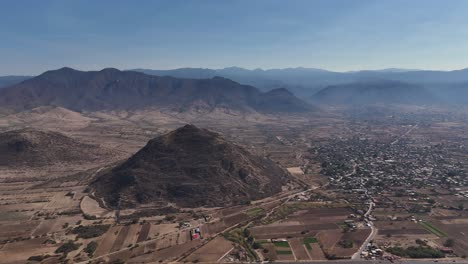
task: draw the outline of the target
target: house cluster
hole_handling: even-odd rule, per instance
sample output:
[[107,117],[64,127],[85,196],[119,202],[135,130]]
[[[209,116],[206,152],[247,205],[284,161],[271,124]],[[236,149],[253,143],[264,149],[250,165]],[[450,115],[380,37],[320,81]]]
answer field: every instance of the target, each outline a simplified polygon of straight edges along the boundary
[[384,251],[372,243],[368,243],[365,248],[361,253],[361,257],[366,259],[370,259],[375,260],[376,258],[380,258],[383,256],[384,252]]
[[455,192],[455,196],[460,197],[468,198],[468,189],[464,190],[463,190],[460,188],[453,188],[452,191]]
[[[468,180],[463,162],[454,151],[455,146],[448,144],[439,144],[435,145],[419,144],[402,138],[394,144],[384,141],[380,141],[356,137],[347,139],[334,139],[315,147],[311,151],[321,163],[321,173],[329,177],[330,187],[352,195],[358,200],[365,201],[372,195],[386,193],[393,190],[393,194],[409,197],[405,200],[412,202],[418,202],[425,197],[418,197],[418,189],[422,187],[450,189],[456,188],[458,196],[468,197],[468,189],[463,192],[461,188],[468,186]],[[397,193],[401,190],[406,190],[406,193]]]

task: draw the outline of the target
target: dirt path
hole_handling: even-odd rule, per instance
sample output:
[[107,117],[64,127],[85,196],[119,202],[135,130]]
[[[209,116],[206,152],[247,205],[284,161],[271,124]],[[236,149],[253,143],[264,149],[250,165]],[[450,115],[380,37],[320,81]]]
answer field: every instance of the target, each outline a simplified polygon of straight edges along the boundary
[[390,144],[391,145],[393,145],[399,142],[399,140],[400,140],[404,137],[408,135],[415,129],[419,126],[418,125],[419,124],[414,125],[407,131]]

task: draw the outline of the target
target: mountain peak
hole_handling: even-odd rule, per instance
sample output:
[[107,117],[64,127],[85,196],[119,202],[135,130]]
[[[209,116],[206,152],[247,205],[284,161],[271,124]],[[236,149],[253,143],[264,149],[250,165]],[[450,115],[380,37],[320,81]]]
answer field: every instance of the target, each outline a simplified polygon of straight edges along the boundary
[[204,135],[206,136],[207,132],[202,129],[199,128],[194,125],[190,124],[186,124],[185,126],[179,128],[168,134],[168,136],[172,137],[173,138],[183,138],[189,140],[191,140],[197,137]]
[[196,132],[200,131],[200,128],[199,128],[194,125],[190,124],[187,124],[182,127],[181,127],[174,131],[177,132]]
[[70,67],[65,67],[67,66],[60,68],[55,71],[67,72],[71,72],[78,71]]
[[233,81],[229,79],[221,76],[215,76],[211,78],[214,80],[226,80]]
[[274,94],[278,94],[293,95],[293,93],[287,89],[285,88],[275,88],[277,89],[273,89],[267,92],[268,93]]
[[110,67],[111,68],[105,68],[100,71],[100,72],[104,72],[104,73],[108,72],[113,73],[118,73],[122,72],[118,69]]
[[79,71],[69,67],[63,67],[61,68],[47,71],[40,75],[39,76],[54,74],[68,74],[72,73],[81,72]]

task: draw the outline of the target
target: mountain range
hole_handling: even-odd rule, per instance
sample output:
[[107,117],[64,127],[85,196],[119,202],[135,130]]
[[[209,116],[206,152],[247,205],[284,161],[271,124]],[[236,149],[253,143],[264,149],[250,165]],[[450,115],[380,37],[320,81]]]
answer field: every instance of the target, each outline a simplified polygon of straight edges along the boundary
[[95,71],[84,72],[68,68],[62,68],[58,70],[48,71],[40,75],[0,90],[0,103],[1,107],[23,110],[43,106],[58,106],[77,111],[89,110],[126,109],[153,107],[163,108],[178,111],[194,110],[199,111],[209,111],[216,108],[224,108],[237,111],[278,112],[306,112],[314,109],[313,107],[299,99],[285,89],[278,89],[267,92],[263,92],[253,86],[243,85],[222,77],[215,77],[208,79],[198,79],[178,78],[170,76],[155,76],[133,71],[122,71],[111,68]]
[[86,110],[146,107],[160,107],[178,111],[209,111],[215,108],[223,108],[230,110],[269,112],[305,112],[316,109],[305,102],[325,104],[360,103],[370,104],[375,103],[442,104],[468,104],[468,69],[449,71],[410,70],[392,68],[380,70],[347,72],[336,72],[312,68],[259,69],[249,70],[237,67],[230,67],[222,69],[184,68],[169,70],[158,70],[138,69],[127,71],[121,71],[111,68],[98,71],[83,72],[67,68],[46,72],[41,75],[24,80],[26,76],[6,77],[7,83],[21,82],[0,90],[0,102],[3,106],[24,109],[29,109],[36,106],[55,105],[79,111]]
[[332,85],[381,81],[399,81],[414,84],[433,85],[431,86],[445,87],[449,84],[462,83],[468,82],[468,68],[460,70],[448,71],[414,70],[392,68],[380,70],[369,70],[346,72],[336,72],[313,68],[292,68],[263,70],[261,69],[249,70],[237,67],[232,67],[221,69],[184,68],[169,70],[134,69],[139,71],[154,75],[163,76],[165,75],[184,78],[186,77],[195,78],[208,78],[214,76],[220,76],[231,79],[240,83],[252,85],[261,89],[269,89],[277,87],[285,87],[301,98],[308,98],[320,90]]
[[[414,83],[455,83],[468,82],[468,68],[459,70],[447,71],[407,69],[391,68],[379,70],[366,70],[342,72],[330,71],[322,69],[298,67],[294,68],[272,69],[257,69],[251,70],[238,67],[229,67],[221,69],[195,68],[182,68],[166,70],[140,69],[142,68],[130,70],[158,76],[170,76],[178,78],[199,79],[209,79],[217,76],[224,77],[243,84],[252,85],[259,88],[268,90],[279,87],[292,88],[302,92],[303,89],[316,91],[327,86],[346,83],[381,80],[390,80]],[[9,85],[18,83],[34,76],[4,76],[0,78],[0,88]]]
[[429,104],[438,102],[435,96],[432,92],[421,85],[417,84],[406,83],[398,81],[372,81],[333,85],[327,87],[314,94],[311,99],[317,103],[324,104],[366,105],[379,103],[390,104]]

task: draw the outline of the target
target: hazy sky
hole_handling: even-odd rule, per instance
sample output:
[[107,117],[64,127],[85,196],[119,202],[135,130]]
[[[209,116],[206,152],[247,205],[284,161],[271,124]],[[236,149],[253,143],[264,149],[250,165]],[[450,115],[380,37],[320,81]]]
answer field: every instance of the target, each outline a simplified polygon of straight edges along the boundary
[[322,1],[314,0],[238,0],[228,1],[214,0],[120,1],[116,0],[42,1],[2,0],[0,4],[0,75],[15,74],[37,74],[46,70],[68,66],[85,70],[113,67],[123,69],[138,68],[167,69],[181,67],[198,67],[221,68],[229,66],[256,68],[312,67],[339,71],[382,68],[457,69],[468,67],[468,1],[464,0],[326,0]]

